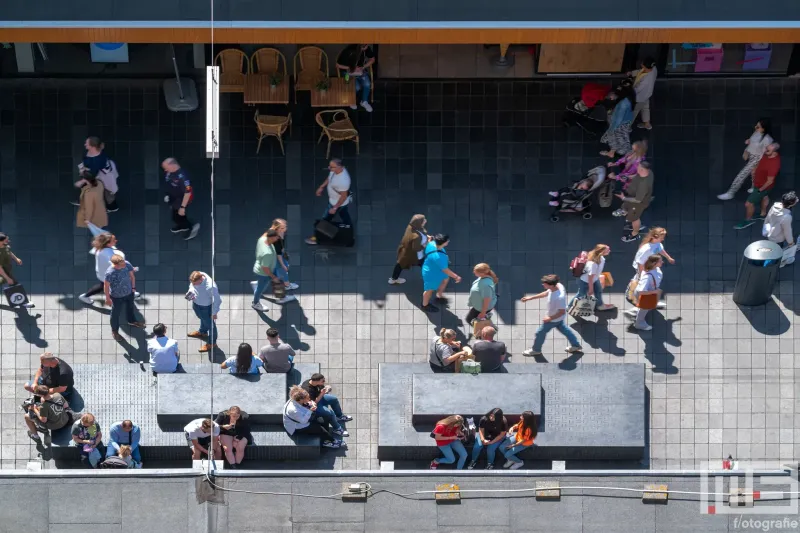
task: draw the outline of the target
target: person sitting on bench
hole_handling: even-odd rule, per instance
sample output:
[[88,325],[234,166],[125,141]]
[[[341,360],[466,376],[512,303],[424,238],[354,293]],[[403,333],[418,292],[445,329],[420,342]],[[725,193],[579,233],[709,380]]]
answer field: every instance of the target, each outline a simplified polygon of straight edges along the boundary
[[221,459],[222,455],[221,446],[219,442],[220,428],[218,424],[209,419],[195,419],[184,427],[185,437],[192,453],[192,460],[199,460],[210,456],[209,449],[213,449],[213,455],[214,459]]
[[316,413],[318,407],[311,399],[308,392],[299,386],[295,385],[289,391],[290,398],[284,406],[283,417],[284,428],[289,435],[294,435],[295,433],[314,434],[321,436],[323,447],[337,449],[343,445],[343,441],[336,437],[331,431],[328,424],[328,418]]
[[485,373],[499,371],[502,367],[506,359],[506,346],[503,342],[495,341],[494,337],[496,333],[496,329],[491,326],[486,326],[481,331],[481,340],[476,341],[472,346],[472,350],[475,361],[481,363],[481,372]]
[[467,352],[463,350],[460,342],[456,340],[456,333],[453,329],[442,328],[439,336],[433,339],[430,350],[429,361],[432,370],[437,373],[451,373],[455,372],[457,361],[467,358]]

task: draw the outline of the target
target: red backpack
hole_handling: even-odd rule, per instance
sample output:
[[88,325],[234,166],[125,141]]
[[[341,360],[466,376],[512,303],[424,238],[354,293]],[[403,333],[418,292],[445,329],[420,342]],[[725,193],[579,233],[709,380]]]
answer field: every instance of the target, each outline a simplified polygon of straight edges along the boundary
[[588,261],[588,253],[585,251],[581,251],[579,255],[572,259],[570,263],[569,267],[574,277],[579,277],[583,275]]

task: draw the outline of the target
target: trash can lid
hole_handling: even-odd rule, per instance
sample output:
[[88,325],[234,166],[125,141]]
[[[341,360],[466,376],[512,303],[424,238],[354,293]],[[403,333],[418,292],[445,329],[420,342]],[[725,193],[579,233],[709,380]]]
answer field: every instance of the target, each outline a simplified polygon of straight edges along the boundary
[[751,243],[744,251],[744,255],[747,259],[758,260],[781,260],[783,253],[782,248],[777,244],[767,240],[762,240]]

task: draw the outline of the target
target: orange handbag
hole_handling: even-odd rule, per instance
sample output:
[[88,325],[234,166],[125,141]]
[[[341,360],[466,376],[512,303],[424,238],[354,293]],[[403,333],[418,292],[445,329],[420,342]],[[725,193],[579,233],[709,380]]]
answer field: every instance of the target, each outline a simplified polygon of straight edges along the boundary
[[658,289],[653,292],[644,293],[640,293],[635,304],[637,308],[644,310],[649,310],[656,309],[659,298],[662,290]]

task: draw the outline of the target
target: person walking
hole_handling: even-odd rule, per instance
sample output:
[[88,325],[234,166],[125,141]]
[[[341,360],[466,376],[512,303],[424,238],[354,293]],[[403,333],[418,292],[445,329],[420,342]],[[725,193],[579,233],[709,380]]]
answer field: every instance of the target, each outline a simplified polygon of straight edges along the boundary
[[[84,147],[86,151],[81,164],[77,166],[82,177],[84,170],[90,173],[103,183],[105,188],[104,193],[104,199],[108,214],[119,210],[115,197],[118,190],[117,180],[118,174],[115,163],[106,155],[104,143],[97,136],[92,136],[85,139]],[[86,185],[86,181],[82,179],[75,186],[82,187]],[[79,202],[73,202],[74,205],[80,205]]]
[[466,325],[471,324],[475,319],[484,320],[496,305],[497,301],[496,286],[499,281],[497,276],[488,264],[484,263],[478,263],[473,269],[473,273],[476,277],[471,286],[468,299],[468,304],[470,309],[465,318]]
[[[793,190],[782,195],[781,202],[775,202],[768,213],[762,228],[762,235],[769,240],[784,247],[789,247],[795,244],[792,228],[792,218],[791,209],[797,204],[798,200],[796,193]],[[795,262],[793,257],[788,263]]]
[[104,186],[94,175],[85,170],[83,174],[83,180],[87,184],[81,188],[79,207],[76,217],[76,226],[80,228],[88,228],[87,221],[101,228],[108,225],[108,218],[104,196]]
[[278,235],[278,240],[273,243],[275,249],[276,259],[276,264],[275,273],[280,280],[283,281],[285,290],[295,290],[299,288],[298,284],[289,281],[289,254],[286,248],[285,241],[285,237],[288,227],[286,220],[278,218],[273,220],[270,229],[276,231]]
[[[637,302],[642,295],[653,294],[661,294],[660,287],[663,278],[663,274],[660,267],[664,264],[661,255],[652,255],[646,259],[643,272],[639,276],[633,294],[633,301]],[[636,306],[626,310],[624,314],[635,319],[633,326],[637,329],[645,331],[652,330],[652,326],[648,325],[645,319],[650,309],[641,309]]]
[[532,348],[523,352],[524,356],[542,356],[542,348],[546,337],[549,331],[556,329],[562,333],[567,339],[570,345],[564,350],[569,353],[582,351],[581,346],[574,332],[567,324],[565,320],[567,303],[566,298],[566,291],[556,274],[542,276],[541,281],[544,291],[535,295],[521,297],[522,302],[545,298],[547,299],[547,312],[535,334],[535,340]]
[[462,429],[464,421],[460,415],[451,415],[437,422],[431,434],[435,440],[437,446],[442,453],[443,457],[435,459],[430,463],[430,469],[437,469],[439,465],[456,463],[455,454],[459,455],[456,467],[459,470],[463,469],[468,456],[467,452],[461,439],[465,437]]
[[442,234],[436,234],[432,242],[427,243],[423,259],[422,273],[423,285],[422,309],[427,312],[436,312],[440,309],[429,302],[435,291],[437,300],[441,301],[445,300],[444,293],[450,278],[454,279],[456,283],[460,283],[462,278],[452,271],[449,267],[449,259],[445,249],[449,242],[449,236]]
[[579,279],[579,288],[577,293],[569,303],[568,307],[571,306],[575,299],[581,298],[592,297],[596,299],[595,311],[606,311],[616,309],[615,305],[603,302],[603,291],[602,274],[604,270],[607,256],[610,254],[611,248],[605,244],[597,244],[588,254],[587,261],[584,272]]
[[[22,266],[24,262],[11,251],[10,238],[4,233],[0,233],[0,290],[3,289],[3,285],[7,284],[12,286],[17,284],[12,271],[13,265]],[[16,307],[29,308],[34,308],[36,305],[28,301]]]
[[[775,185],[775,181],[781,166],[781,160],[778,151],[780,147],[778,143],[773,143],[767,146],[763,156],[756,166],[754,173],[753,190],[749,195],[745,203],[746,213],[746,219],[734,226],[734,229],[739,230],[743,229],[766,217],[769,204],[769,193]],[[758,217],[754,216],[756,206],[760,206],[760,213]]]
[[124,307],[130,326],[138,328],[145,328],[145,322],[136,320],[136,313],[134,302],[135,272],[133,266],[120,255],[112,255],[111,260],[111,265],[106,272],[104,280],[104,291],[106,305],[111,307],[110,324],[114,340],[119,341],[124,340],[118,331],[120,324],[120,316]]
[[[269,309],[262,305],[260,301],[262,295],[270,284],[270,280],[279,286],[284,283],[275,273],[277,262],[277,252],[274,244],[280,239],[278,232],[273,229],[269,229],[259,238],[256,248],[256,259],[254,264],[253,271],[256,277],[256,282],[251,282],[254,292],[251,307],[255,310],[261,312],[265,312]],[[284,304],[296,299],[295,295],[286,295],[282,298],[275,301],[279,304]]]
[[[337,214],[344,225],[353,226],[349,211],[349,206],[353,200],[350,195],[351,179],[349,173],[340,159],[332,159],[329,163],[329,174],[327,178],[316,190],[316,196],[322,196],[323,192],[327,192],[328,199],[327,203],[327,207],[323,215],[322,219],[330,223]],[[310,245],[317,245],[316,237],[312,235],[304,241]]]
[[[102,293],[105,279],[105,274],[111,265],[111,256],[118,255],[125,259],[125,254],[117,247],[118,241],[115,235],[99,228],[90,222],[86,221],[89,228],[95,236],[92,242],[92,248],[90,252],[95,258],[95,273],[98,280],[98,283],[89,288],[86,292],[79,295],[78,299],[89,306],[95,304],[92,296]],[[138,298],[141,295],[136,291],[134,286],[134,298]],[[138,271],[138,267],[134,267],[134,272]]]
[[425,248],[430,238],[425,227],[427,221],[425,215],[419,214],[414,214],[406,228],[397,251],[397,261],[392,274],[388,281],[389,284],[402,284],[407,281],[403,278],[399,277],[403,269],[410,269],[413,265],[422,266]]
[[638,166],[636,174],[628,184],[626,192],[615,194],[622,202],[622,206],[613,212],[612,216],[625,217],[626,222],[630,224],[630,232],[624,234],[621,240],[627,243],[640,239],[641,217],[644,211],[649,207],[652,197],[654,178],[650,163],[643,160]]
[[216,322],[221,306],[221,297],[217,285],[209,275],[200,271],[193,271],[189,277],[190,285],[185,297],[192,302],[192,307],[195,314],[200,321],[200,326],[198,330],[188,333],[188,337],[206,340],[198,351],[202,353],[211,351],[216,348],[218,340],[218,333]]
[[610,118],[608,128],[601,138],[601,142],[608,145],[610,149],[599,153],[612,159],[617,155],[621,156],[627,154],[631,149],[630,135],[633,118],[633,109],[636,104],[636,95],[630,83],[621,85],[615,92],[617,97],[617,103]]
[[167,193],[164,200],[170,207],[172,212],[172,218],[174,225],[171,231],[175,233],[190,232],[184,240],[190,240],[196,237],[200,228],[200,224],[191,222],[186,215],[186,211],[193,198],[193,190],[188,175],[175,158],[171,157],[162,161],[162,168],[165,172],[165,180],[167,188]]
[[[733,199],[735,195],[746,180],[754,175],[754,170],[763,156],[768,146],[774,142],[771,133],[771,121],[767,118],[762,118],[755,125],[753,134],[745,142],[746,147],[743,153],[743,158],[746,163],[736,176],[727,191],[717,196],[718,199],[725,201]],[[753,192],[752,188],[747,192]]]
[[613,170],[608,173],[608,178],[620,182],[622,191],[627,190],[627,186],[631,179],[636,175],[639,164],[644,161],[648,147],[648,142],[644,140],[640,140],[632,143],[632,150],[627,154],[618,160],[607,163],[609,168]]
[[[369,102],[369,98],[371,86],[371,80],[369,70],[375,62],[375,55],[371,48],[368,44],[350,44],[340,53],[336,67],[342,71],[347,82],[351,79],[355,79],[355,91],[357,96],[360,92],[360,106],[370,113],[374,110]],[[357,110],[358,106],[354,103],[350,105],[350,109]]]
[[637,127],[650,130],[653,128],[650,121],[650,99],[653,93],[658,71],[655,65],[655,59],[649,56],[642,61],[640,69],[629,72],[628,75],[633,77],[633,87],[636,97],[636,104],[633,110],[633,120],[634,122],[641,111],[642,121]]

